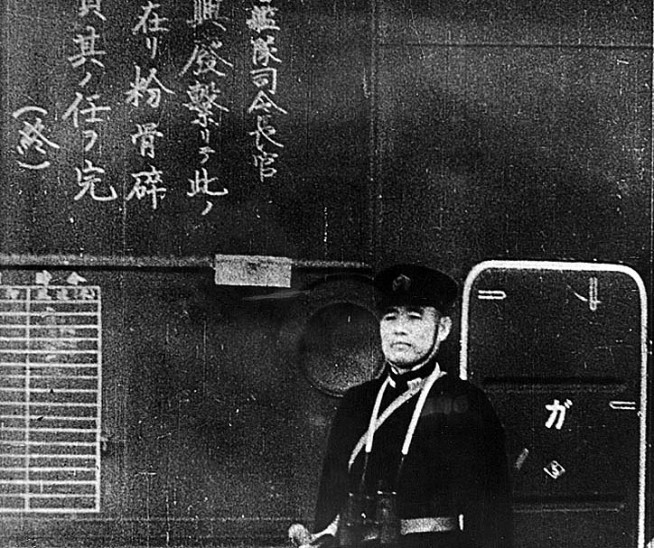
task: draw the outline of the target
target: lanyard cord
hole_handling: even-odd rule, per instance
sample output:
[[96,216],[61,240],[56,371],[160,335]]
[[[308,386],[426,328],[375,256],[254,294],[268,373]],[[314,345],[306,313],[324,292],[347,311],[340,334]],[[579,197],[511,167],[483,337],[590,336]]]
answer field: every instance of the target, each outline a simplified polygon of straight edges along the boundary
[[[435,367],[433,372],[423,381],[419,389],[420,395],[412,416],[411,421],[407,430],[401,451],[400,463],[397,470],[395,485],[397,485],[403,466],[405,458],[409,451],[419,419],[429,393],[434,383],[446,373]],[[377,395],[371,416],[366,436],[365,450],[363,470],[360,485],[360,492],[365,484],[365,478],[367,470],[369,457],[371,453],[375,431],[390,414],[386,415],[386,412],[378,421],[379,413],[384,393],[390,381],[390,377],[387,377],[381,387]],[[394,401],[387,409],[387,411],[394,407],[391,412],[398,408],[400,405],[412,397],[418,391],[409,389]],[[357,446],[350,459],[352,464],[360,448]]]
[[383,396],[387,387],[390,382],[390,377],[387,376],[378,393],[376,399],[370,419],[367,434],[365,450],[367,454],[371,453],[375,429],[376,429],[376,423],[378,418]]
[[[379,429],[384,422],[400,407],[412,398],[415,394],[417,390],[407,390],[393,401],[383,412],[376,423],[375,428]],[[367,429],[359,440],[352,452],[348,464],[348,470],[350,470],[354,462],[366,444],[367,436]]]

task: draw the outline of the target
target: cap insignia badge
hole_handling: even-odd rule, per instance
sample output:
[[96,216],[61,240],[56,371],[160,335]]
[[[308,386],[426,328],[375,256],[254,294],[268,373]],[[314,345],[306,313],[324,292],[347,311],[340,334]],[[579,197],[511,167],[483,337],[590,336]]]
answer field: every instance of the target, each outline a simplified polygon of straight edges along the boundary
[[394,292],[403,291],[408,291],[412,284],[412,280],[407,275],[401,274],[395,278],[392,283],[392,289]]

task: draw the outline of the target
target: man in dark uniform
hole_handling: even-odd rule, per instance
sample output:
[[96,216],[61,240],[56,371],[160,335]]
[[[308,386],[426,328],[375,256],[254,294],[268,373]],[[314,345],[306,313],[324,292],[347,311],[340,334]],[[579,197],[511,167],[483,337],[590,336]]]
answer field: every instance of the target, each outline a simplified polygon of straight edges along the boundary
[[[321,479],[312,540],[333,538],[341,545],[365,546],[367,542],[395,545],[404,548],[512,548],[512,523],[509,483],[503,429],[486,396],[471,384],[441,370],[437,361],[438,346],[450,333],[452,322],[449,313],[458,293],[457,283],[443,273],[418,265],[399,265],[381,272],[375,279],[382,349],[386,362],[385,372],[377,379],[352,388],[345,394],[332,425]],[[390,529],[379,522],[382,514],[391,521]]]

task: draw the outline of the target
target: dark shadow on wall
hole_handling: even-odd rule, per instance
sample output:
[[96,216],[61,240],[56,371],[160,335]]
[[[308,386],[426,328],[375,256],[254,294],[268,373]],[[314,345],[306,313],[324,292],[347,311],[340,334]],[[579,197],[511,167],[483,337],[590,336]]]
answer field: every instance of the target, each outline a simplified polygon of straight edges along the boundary
[[[479,91],[477,82],[464,85],[461,93],[437,89],[438,77],[452,77],[453,68],[424,75],[408,90],[396,74],[380,102],[378,176],[382,195],[377,255],[385,262],[410,259],[439,264],[462,279],[473,265],[486,258],[591,260],[625,262],[648,274],[651,209],[647,206],[651,188],[647,178],[649,129],[644,124],[633,126],[640,109],[649,110],[644,96],[631,95],[629,101],[613,104],[616,93],[594,90],[621,82],[616,74],[589,80],[566,92],[550,82],[556,68],[556,62],[541,74],[527,77],[505,90],[499,81],[492,90]],[[603,64],[613,60],[601,58],[583,59],[598,74]],[[410,67],[425,67],[427,56],[405,62]],[[388,66],[404,70],[389,61]],[[530,62],[528,54],[522,63]]]

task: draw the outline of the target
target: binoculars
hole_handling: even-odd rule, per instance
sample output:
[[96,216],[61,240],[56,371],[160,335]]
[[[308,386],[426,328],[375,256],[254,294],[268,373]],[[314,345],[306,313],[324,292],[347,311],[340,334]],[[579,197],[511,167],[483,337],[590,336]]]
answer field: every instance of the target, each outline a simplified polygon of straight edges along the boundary
[[397,511],[396,492],[378,491],[375,495],[370,495],[359,493],[349,493],[346,505],[339,522],[338,537],[338,545],[343,548],[356,547],[390,546],[399,543],[401,531],[401,526]]

